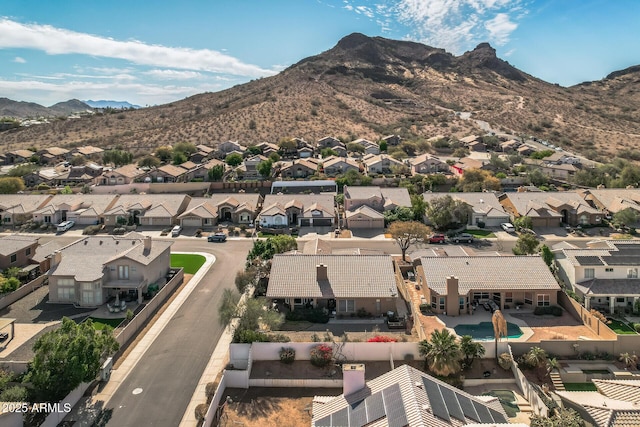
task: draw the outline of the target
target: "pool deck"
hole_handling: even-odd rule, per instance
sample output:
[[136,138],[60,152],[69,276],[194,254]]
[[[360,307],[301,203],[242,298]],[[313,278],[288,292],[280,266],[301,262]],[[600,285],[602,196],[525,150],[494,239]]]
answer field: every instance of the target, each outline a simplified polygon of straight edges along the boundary
[[[472,315],[449,316],[441,315],[437,315],[438,319],[443,322],[446,326],[453,334],[457,334],[454,328],[459,325],[478,324],[482,322],[492,322],[492,313],[481,309],[476,309]],[[510,315],[509,312],[512,311],[520,313],[533,313],[533,310],[519,310],[512,309],[503,311],[502,312],[506,321],[515,324],[519,326],[523,333],[519,338],[504,338],[504,342],[526,342],[532,337],[534,333],[524,320],[516,318]],[[479,340],[483,342],[488,340]]]

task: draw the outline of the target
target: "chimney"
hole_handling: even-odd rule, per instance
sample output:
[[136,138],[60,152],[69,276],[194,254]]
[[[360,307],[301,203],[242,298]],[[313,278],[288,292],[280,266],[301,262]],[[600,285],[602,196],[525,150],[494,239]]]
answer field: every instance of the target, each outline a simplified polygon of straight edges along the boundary
[[458,278],[454,276],[448,276],[446,279],[447,296],[457,296],[458,294]]
[[151,250],[152,240],[151,236],[145,236],[144,239],[144,251],[149,251]]
[[51,256],[51,261],[50,263],[52,268],[60,264],[61,263],[62,255],[61,251],[57,250],[59,251],[55,251]]
[[323,264],[320,264],[316,266],[317,272],[317,281],[327,281],[328,279],[327,266]]
[[346,396],[350,395],[361,390],[366,386],[365,379],[365,364],[343,364],[343,394]]
[[457,277],[453,276],[448,276],[446,279],[446,287],[447,291],[446,306],[446,311],[445,315],[453,316],[457,316],[461,314],[461,311],[459,305],[459,299],[461,296],[459,293],[459,281]]

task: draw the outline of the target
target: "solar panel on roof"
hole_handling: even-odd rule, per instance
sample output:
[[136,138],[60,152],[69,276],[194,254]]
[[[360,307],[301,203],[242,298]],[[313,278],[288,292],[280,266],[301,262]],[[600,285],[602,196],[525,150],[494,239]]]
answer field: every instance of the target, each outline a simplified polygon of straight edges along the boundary
[[465,396],[458,396],[458,400],[461,406],[465,416],[470,419],[480,422],[480,418],[476,411],[474,406],[472,400]]
[[492,416],[487,407],[480,403],[473,400],[472,401],[472,402],[479,416],[481,424],[482,423],[491,423],[494,421]]
[[445,401],[450,415],[458,420],[465,421],[464,414],[458,400],[458,394],[452,390],[445,387],[439,386],[442,395]]
[[315,426],[318,427],[332,427],[331,420],[331,415],[329,415],[315,422]]
[[576,260],[582,265],[604,265],[603,261],[598,257],[596,256],[575,256]]
[[341,426],[348,427],[349,425],[349,419],[348,408],[344,408],[336,412],[331,415],[332,419],[332,426],[335,427]]
[[353,407],[349,413],[349,427],[360,427],[364,426],[368,424],[367,417],[366,406],[363,400],[362,404],[361,404],[354,408]]
[[384,417],[386,415],[383,398],[381,391],[370,396],[366,400],[366,406],[367,418],[368,422],[372,422]]
[[504,415],[493,409],[489,408],[489,411],[493,417],[494,421],[497,423],[509,423],[509,422],[504,416]]
[[434,382],[427,379],[428,378],[423,378],[423,381],[431,409],[433,414],[438,417],[449,422],[451,421],[449,415],[449,411],[442,395],[440,391],[439,385]]
[[640,262],[640,258],[636,256],[617,256],[613,257],[608,257],[607,260],[607,264],[610,265],[630,265],[637,264]]
[[387,423],[389,427],[405,427],[408,423],[400,389],[399,384],[395,384],[382,390],[382,394],[384,399],[384,405],[387,418]]

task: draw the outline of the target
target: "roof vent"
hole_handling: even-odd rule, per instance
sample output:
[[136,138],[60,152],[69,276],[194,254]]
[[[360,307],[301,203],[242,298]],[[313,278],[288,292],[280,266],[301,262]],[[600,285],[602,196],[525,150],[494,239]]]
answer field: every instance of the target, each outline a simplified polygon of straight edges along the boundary
[[418,381],[414,381],[416,382],[414,383],[416,387],[420,388],[424,387],[423,386],[422,382]]
[[119,244],[119,240],[116,240],[115,244],[116,243],[117,246]]
[[102,239],[101,241],[100,239],[99,244],[102,245],[103,243]]
[[136,244],[136,241],[134,240],[132,240],[131,244],[132,242],[132,246]]
[[87,245],[88,243],[88,242],[86,239],[84,242],[84,245]]

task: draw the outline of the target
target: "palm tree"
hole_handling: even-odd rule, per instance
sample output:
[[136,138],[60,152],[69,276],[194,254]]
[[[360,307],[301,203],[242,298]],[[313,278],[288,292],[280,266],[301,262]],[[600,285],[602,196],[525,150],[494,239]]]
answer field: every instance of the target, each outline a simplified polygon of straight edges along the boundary
[[627,368],[635,367],[638,361],[638,356],[634,353],[635,354],[631,354],[628,352],[624,352],[626,353],[621,353],[619,357],[619,361],[623,362]]
[[530,349],[530,351],[524,355],[524,359],[526,363],[530,366],[534,368],[540,367],[546,361],[547,357],[546,351],[538,346],[535,346]]
[[547,373],[548,375],[553,371],[559,368],[559,363],[556,358],[550,358],[549,360],[548,358],[546,362],[547,366]]
[[498,342],[501,337],[507,337],[507,323],[503,315],[500,310],[495,310],[492,316],[492,321],[494,332],[496,361],[498,358]]
[[460,364],[462,357],[462,352],[459,344],[456,339],[456,336],[452,334],[446,329],[432,331],[431,342],[422,341],[419,346],[419,351],[421,356],[425,357],[427,365],[430,371],[438,375],[448,376],[459,372],[461,368]]
[[472,336],[466,335],[461,338],[460,343],[460,347],[465,359],[464,362],[466,367],[470,367],[473,362],[474,358],[481,358],[485,353],[485,349],[483,345],[478,342],[474,342]]

